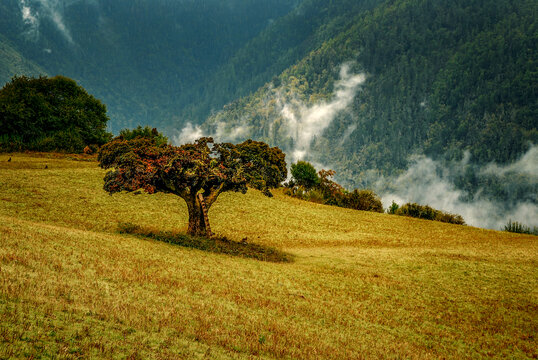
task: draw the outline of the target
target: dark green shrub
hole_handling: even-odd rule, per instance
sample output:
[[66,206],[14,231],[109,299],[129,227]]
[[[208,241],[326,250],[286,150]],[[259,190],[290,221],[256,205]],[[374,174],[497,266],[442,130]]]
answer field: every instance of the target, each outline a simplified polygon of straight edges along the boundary
[[7,134],[3,134],[1,135],[0,136],[0,152],[17,152],[22,151],[25,147],[24,141],[23,141],[22,137],[18,135]]
[[387,213],[390,214],[396,214],[397,210],[399,209],[399,205],[393,201],[392,202],[391,206],[387,209]]
[[22,150],[82,152],[85,146],[92,144],[102,145],[111,139],[113,135],[106,131],[106,125],[109,119],[106,113],[106,106],[89,94],[73,80],[62,76],[31,78],[23,76],[16,76],[0,90],[0,117],[2,124],[0,131],[0,150]]
[[320,181],[317,173],[315,168],[309,163],[305,161],[299,161],[295,164],[292,164],[290,170],[295,183],[300,186],[302,186],[307,190],[311,189],[319,185]]
[[384,212],[382,204],[380,199],[373,191],[369,190],[360,190],[356,189],[352,192],[344,194],[341,200],[341,206],[347,208],[358,210],[370,211],[379,212]]
[[55,133],[50,136],[41,137],[34,141],[30,142],[26,145],[26,149],[36,151],[48,152],[53,151],[62,151],[72,153],[81,153],[85,146],[84,141],[81,136],[77,132],[70,130],[63,131],[60,131]]
[[397,214],[400,215],[418,218],[429,220],[435,220],[435,210],[427,205],[421,205],[414,203],[407,203],[402,206],[397,210]]
[[396,215],[406,216],[428,220],[432,220],[454,224],[465,225],[465,221],[460,215],[443,212],[439,210],[434,209],[429,206],[425,205],[421,205],[414,203],[406,203],[395,211]]

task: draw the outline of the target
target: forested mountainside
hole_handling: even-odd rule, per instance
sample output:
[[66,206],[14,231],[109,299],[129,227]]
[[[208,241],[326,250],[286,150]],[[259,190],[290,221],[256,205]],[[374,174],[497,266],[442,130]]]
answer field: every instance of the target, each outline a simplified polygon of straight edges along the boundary
[[227,103],[253,92],[316,49],[348,27],[353,23],[355,15],[359,14],[366,10],[372,9],[383,1],[379,0],[340,0],[336,1],[316,0],[303,0],[295,9],[285,16],[276,20],[242,48],[238,50],[230,60],[215,72],[199,82],[196,87],[197,99],[187,106],[180,117],[183,122],[199,123],[206,119],[212,111],[219,110]]
[[[209,119],[200,131],[236,139],[252,137],[280,146],[290,154],[299,152],[307,160],[334,168],[342,182],[352,186],[368,186],[372,179],[384,175],[394,175],[407,168],[410,154],[424,154],[440,159],[461,161],[466,156],[473,164],[506,163],[517,159],[538,141],[537,123],[538,113],[538,3],[532,0],[477,0],[467,1],[413,0],[386,1],[369,11],[358,13],[340,32],[253,94],[237,100]],[[458,179],[460,187],[475,188],[481,186],[471,170]],[[531,188],[536,190],[536,178]]]
[[[181,115],[187,105],[200,102],[200,92],[204,91],[202,84],[252,39],[274,22],[297,7],[297,0],[195,0],[111,0],[5,0],[0,3],[0,81],[3,85],[14,75],[63,75],[74,79],[107,105],[111,119],[110,126],[113,131],[142,124],[165,127],[172,122],[181,122]],[[225,96],[223,101],[234,100]]]
[[46,74],[46,71],[41,68],[33,62],[26,59],[5,37],[0,34],[0,81],[2,85],[15,74],[26,74],[32,76],[36,76],[40,74]]

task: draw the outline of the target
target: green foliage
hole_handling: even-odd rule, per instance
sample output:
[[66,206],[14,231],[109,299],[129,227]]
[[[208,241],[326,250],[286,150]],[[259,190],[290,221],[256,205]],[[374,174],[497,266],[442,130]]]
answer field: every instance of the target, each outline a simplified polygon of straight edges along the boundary
[[353,192],[345,193],[341,200],[341,206],[347,208],[358,210],[378,212],[382,213],[384,210],[380,199],[373,191],[369,190],[361,190],[355,189]]
[[168,138],[161,133],[155,128],[150,128],[148,125],[142,128],[139,124],[136,128],[131,130],[129,129],[122,129],[119,134],[119,137],[125,140],[131,140],[137,137],[140,137],[152,139],[155,141],[156,146],[159,146],[168,144]]
[[393,200],[391,206],[387,209],[387,213],[390,214],[396,214],[397,210],[399,209],[399,205],[395,202]]
[[296,184],[303,187],[308,190],[313,188],[320,184],[320,180],[317,173],[315,168],[309,163],[305,161],[299,161],[291,165],[290,171],[293,178]]
[[157,231],[139,226],[131,223],[120,223],[118,226],[118,231],[123,234],[132,234],[140,237],[147,238],[189,248],[216,253],[254,259],[262,261],[273,262],[293,262],[293,256],[272,247],[247,242],[246,240],[242,242],[238,242],[230,240],[225,237],[209,237],[194,236],[166,231]]
[[100,145],[110,140],[111,134],[106,131],[106,126],[108,119],[105,106],[72,80],[65,77],[59,76],[50,79],[45,77],[34,78],[22,77],[15,77],[0,90],[0,116],[3,120],[0,130],[1,150],[29,150],[48,151],[59,150],[80,153],[86,145],[95,144]]
[[447,213],[439,210],[434,209],[429,206],[425,205],[421,205],[414,203],[407,203],[397,208],[394,213],[397,215],[406,216],[428,220],[432,220],[449,223],[461,225],[465,225],[465,221],[460,215]]
[[261,191],[267,196],[272,196],[268,188],[277,188],[287,178],[287,171],[285,159],[285,154],[277,147],[269,147],[265,142],[255,141],[249,139],[238,145],[226,144],[222,144],[221,149],[227,156],[232,153],[226,153],[226,151],[235,152],[241,163],[246,164],[244,175],[249,185],[256,189]]
[[527,226],[516,221],[512,222],[511,218],[507,224],[508,225],[505,225],[503,230],[509,232],[517,233],[526,234],[538,235],[538,228],[534,227],[531,231],[531,228]]

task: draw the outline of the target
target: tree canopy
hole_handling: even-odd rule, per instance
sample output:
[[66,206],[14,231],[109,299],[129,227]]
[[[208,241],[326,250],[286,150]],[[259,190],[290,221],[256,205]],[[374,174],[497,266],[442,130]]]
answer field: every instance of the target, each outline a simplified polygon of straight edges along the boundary
[[85,146],[91,144],[100,145],[109,141],[112,135],[105,130],[109,119],[106,113],[106,106],[87,92],[73,80],[63,76],[31,78],[25,76],[15,77],[0,90],[0,116],[3,125],[0,129],[0,148],[7,150],[21,150],[25,149],[46,151],[53,150],[63,150],[73,152],[81,152]]
[[140,137],[130,140],[119,137],[101,147],[98,159],[101,168],[110,169],[105,176],[104,189],[111,194],[123,191],[131,192],[142,189],[151,194],[158,192],[169,193],[179,196],[186,201],[189,213],[189,221],[188,234],[206,236],[209,231],[208,222],[204,215],[204,205],[207,212],[222,192],[231,191],[245,193],[250,186],[261,191],[268,196],[272,196],[269,189],[276,187],[286,178],[287,173],[284,153],[277,147],[270,148],[266,143],[249,140],[236,145],[229,143],[214,143],[212,138],[200,138],[195,143],[179,146],[157,145],[155,139]]
[[318,185],[320,182],[317,172],[313,165],[308,162],[304,161],[299,161],[296,163],[292,164],[290,170],[291,174],[298,185],[305,187],[306,189],[310,189]]

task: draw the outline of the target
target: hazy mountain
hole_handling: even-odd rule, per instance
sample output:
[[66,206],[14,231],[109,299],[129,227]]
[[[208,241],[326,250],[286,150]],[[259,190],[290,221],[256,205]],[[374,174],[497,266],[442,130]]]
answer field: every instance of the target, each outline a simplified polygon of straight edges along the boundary
[[112,130],[116,131],[124,127],[132,127],[138,124],[161,125],[168,123],[188,105],[197,100],[203,90],[198,84],[206,79],[248,42],[277,19],[289,13],[296,5],[296,0],[136,0],[103,1],[99,0],[4,0],[0,5],[0,48],[20,56],[2,57],[1,82],[7,82],[14,74],[43,72],[52,75],[60,74],[73,78],[108,105]]

